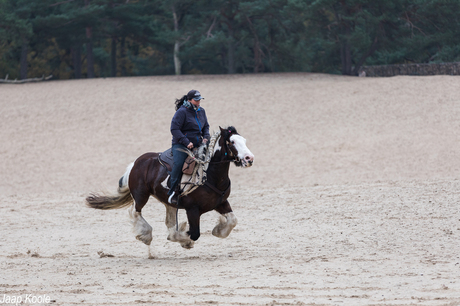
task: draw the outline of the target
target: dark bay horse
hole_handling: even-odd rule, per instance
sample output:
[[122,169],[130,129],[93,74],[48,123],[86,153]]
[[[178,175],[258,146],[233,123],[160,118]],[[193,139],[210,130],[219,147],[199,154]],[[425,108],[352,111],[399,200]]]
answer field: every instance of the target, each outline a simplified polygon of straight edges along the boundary
[[[212,234],[217,237],[226,238],[237,224],[237,220],[227,199],[230,194],[230,180],[228,174],[231,161],[237,166],[245,168],[253,165],[254,156],[246,145],[246,139],[239,135],[234,127],[228,127],[219,131],[212,136],[208,149],[210,160],[206,175],[207,179],[205,183],[186,196],[180,198],[179,206],[168,204],[168,189],[167,183],[169,176],[166,168],[159,163],[159,153],[147,153],[141,156],[133,163],[128,166],[126,172],[120,180],[118,191],[116,195],[103,195],[91,194],[86,199],[87,205],[92,208],[101,209],[115,209],[130,206],[129,212],[137,239],[150,246],[152,239],[152,228],[142,216],[141,211],[151,195],[166,206],[166,225],[169,231],[168,240],[179,243],[185,248],[189,249],[193,247],[194,243],[200,236],[200,216],[209,211],[214,210],[220,213],[219,223],[214,227]],[[176,217],[177,208],[185,209],[189,226],[187,231],[187,221],[176,226]]]

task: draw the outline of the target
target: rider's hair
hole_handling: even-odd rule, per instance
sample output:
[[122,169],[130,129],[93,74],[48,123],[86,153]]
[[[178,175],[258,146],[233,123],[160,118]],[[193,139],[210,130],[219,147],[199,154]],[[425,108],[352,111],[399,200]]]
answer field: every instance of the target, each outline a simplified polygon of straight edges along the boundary
[[175,103],[176,107],[176,111],[182,106],[187,99],[187,95],[184,95],[182,98],[178,99],[176,99]]

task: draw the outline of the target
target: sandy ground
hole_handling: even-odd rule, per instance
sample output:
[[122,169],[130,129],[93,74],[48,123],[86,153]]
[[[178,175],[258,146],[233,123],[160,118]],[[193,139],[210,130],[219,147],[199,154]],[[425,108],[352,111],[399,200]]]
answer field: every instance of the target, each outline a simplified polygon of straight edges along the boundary
[[[404,305],[460,305],[460,138],[460,78],[447,76],[375,78],[361,78],[299,73],[255,75],[156,77],[61,81],[31,84],[0,86],[0,171],[0,305],[14,305],[12,298],[27,304],[72,305]],[[199,89],[205,98],[203,103],[213,130],[234,124],[255,156],[255,165],[249,169],[230,168],[233,190],[229,200],[240,223],[227,239],[218,239],[210,234],[219,214],[212,212],[202,216],[202,235],[192,250],[182,249],[179,244],[167,241],[163,206],[152,198],[142,212],[154,229],[152,247],[156,259],[148,259],[147,247],[134,238],[126,210],[98,211],[84,207],[84,199],[89,192],[114,191],[127,165],[146,151],[165,151],[170,145],[169,123],[174,111],[174,100],[193,88]]]

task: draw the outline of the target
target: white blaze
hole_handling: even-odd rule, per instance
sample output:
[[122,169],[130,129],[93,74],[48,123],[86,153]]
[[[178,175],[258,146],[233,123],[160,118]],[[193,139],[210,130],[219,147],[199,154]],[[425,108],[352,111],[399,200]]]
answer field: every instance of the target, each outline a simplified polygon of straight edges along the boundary
[[231,135],[230,140],[235,147],[238,152],[238,158],[243,161],[244,164],[246,164],[246,157],[250,157],[251,160],[253,160],[254,156],[251,151],[250,151],[246,145],[246,139],[240,135]]

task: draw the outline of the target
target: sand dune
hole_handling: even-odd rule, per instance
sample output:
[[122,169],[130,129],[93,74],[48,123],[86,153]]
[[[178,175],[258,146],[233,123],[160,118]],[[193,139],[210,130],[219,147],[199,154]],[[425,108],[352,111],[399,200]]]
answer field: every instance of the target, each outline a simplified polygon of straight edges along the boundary
[[[3,298],[48,296],[52,305],[220,304],[225,305],[460,305],[460,214],[459,210],[460,136],[460,78],[448,76],[376,78],[361,78],[301,73],[279,74],[215,76],[175,76],[62,81],[0,86],[1,141],[0,228],[0,305]],[[174,100],[193,88],[199,89],[206,99],[202,102],[213,130],[234,124],[255,156],[255,165],[249,169],[230,168],[233,189],[230,200],[239,223],[228,239],[217,239],[210,233],[219,215],[210,212],[202,217],[202,235],[191,251],[167,240],[163,205],[151,199],[142,213],[155,230],[152,249],[157,259],[148,259],[146,246],[133,238],[126,210],[94,211],[84,206],[84,197],[91,191],[114,190],[127,165],[145,152],[166,150],[170,145],[169,123],[174,112]]]

